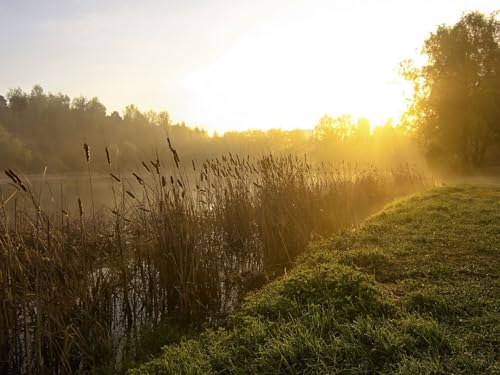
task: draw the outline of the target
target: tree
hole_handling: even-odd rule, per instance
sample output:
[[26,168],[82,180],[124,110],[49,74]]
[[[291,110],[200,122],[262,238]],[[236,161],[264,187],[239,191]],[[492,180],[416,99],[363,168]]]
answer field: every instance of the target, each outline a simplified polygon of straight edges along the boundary
[[319,141],[331,143],[339,143],[344,141],[352,135],[355,131],[356,127],[351,116],[349,115],[344,115],[334,118],[330,117],[325,114],[319,121],[319,123],[315,126],[314,131],[314,135]]
[[102,118],[106,117],[106,107],[101,103],[97,97],[93,98],[87,102],[85,109],[85,111],[95,117]]
[[85,97],[81,96],[80,96],[72,99],[71,104],[71,108],[74,112],[75,111],[83,113],[84,112],[87,105],[87,100]]
[[25,110],[28,106],[28,98],[27,94],[23,92],[20,88],[16,88],[8,91],[7,96],[7,98],[9,102],[9,108],[14,112],[21,112]]
[[142,125],[143,126],[147,126],[149,123],[146,117],[140,111],[135,105],[132,104],[125,107],[124,111],[123,120],[130,123],[135,122]]
[[441,25],[425,41],[422,53],[428,57],[427,62],[422,68],[416,68],[411,62],[403,64],[403,76],[414,84],[414,98],[407,115],[420,135],[429,157],[456,161],[466,167],[478,168],[484,164],[485,156],[489,148],[498,143],[500,131],[500,23],[494,14],[487,16],[477,12],[465,14],[454,26]]
[[121,123],[122,119],[120,115],[117,111],[113,111],[109,117],[112,122],[112,123],[117,124]]

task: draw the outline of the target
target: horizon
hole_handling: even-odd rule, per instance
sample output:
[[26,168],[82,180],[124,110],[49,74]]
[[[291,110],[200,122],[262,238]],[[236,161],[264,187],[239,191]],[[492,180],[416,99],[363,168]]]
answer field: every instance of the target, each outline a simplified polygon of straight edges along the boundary
[[235,4],[226,0],[178,2],[147,1],[139,5],[132,2],[62,1],[58,0],[46,5],[31,1],[2,4],[1,22],[9,32],[0,37],[6,53],[0,61],[0,93],[18,87],[27,90],[38,83],[48,92],[61,92],[71,96],[98,97],[109,113],[122,110],[129,104],[136,104],[141,110],[167,111],[174,121],[220,133],[235,130],[312,129],[324,113],[334,117],[349,113],[354,118],[367,117],[373,126],[381,124],[391,117],[396,123],[405,106],[405,92],[409,89],[397,72],[398,64],[406,58],[416,58],[424,40],[436,25],[454,23],[465,11],[476,10],[489,13],[495,10],[491,2],[460,0],[451,4],[409,1],[403,3],[389,0],[374,4],[366,0],[355,1],[316,2],[275,0],[270,4],[262,0],[248,4]]

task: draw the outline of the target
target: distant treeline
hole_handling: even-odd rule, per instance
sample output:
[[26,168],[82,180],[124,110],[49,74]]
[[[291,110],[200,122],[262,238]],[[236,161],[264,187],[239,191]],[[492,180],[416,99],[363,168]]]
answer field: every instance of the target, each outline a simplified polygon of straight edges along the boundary
[[0,167],[17,169],[27,173],[40,173],[47,166],[49,173],[76,172],[86,169],[83,147],[84,142],[90,146],[92,163],[95,170],[106,170],[105,146],[109,149],[113,160],[123,171],[135,168],[142,160],[150,158],[157,152],[162,156],[167,156],[167,136],[171,139],[181,156],[187,159],[199,159],[229,152],[248,155],[279,153],[307,154],[310,159],[336,161],[346,160],[363,162],[398,163],[402,160],[414,160],[416,150],[407,131],[401,127],[393,127],[390,121],[385,126],[377,127],[372,135],[368,120],[362,119],[355,121],[349,116],[334,118],[324,115],[314,129],[287,131],[283,130],[228,132],[223,135],[209,135],[205,130],[189,127],[182,123],[173,123],[167,112],[141,111],[134,105],[127,106],[121,115],[115,111],[108,115],[105,107],[98,98],[70,97],[64,94],[45,93],[41,86],[35,85],[29,94],[19,89],[11,89],[5,96],[0,96]]
[[29,94],[18,88],[9,90],[5,98],[0,95],[0,163],[2,167],[18,168],[28,172],[39,172],[47,166],[51,172],[79,171],[85,167],[83,155],[83,143],[90,144],[94,164],[96,168],[104,166],[104,147],[108,147],[120,162],[123,168],[127,168],[166,138],[167,133],[183,142],[200,143],[208,138],[206,133],[198,129],[191,129],[183,124],[172,125],[167,112],[148,112],[142,113],[133,105],[127,106],[121,116],[117,111],[107,115],[105,106],[96,98],[89,99],[82,97],[71,98],[63,94],[44,93],[42,87],[35,85]]

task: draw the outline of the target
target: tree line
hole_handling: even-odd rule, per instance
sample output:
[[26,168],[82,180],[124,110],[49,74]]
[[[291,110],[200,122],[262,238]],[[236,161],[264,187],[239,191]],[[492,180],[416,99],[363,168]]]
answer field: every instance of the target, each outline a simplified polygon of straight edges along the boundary
[[158,143],[158,139],[165,138],[167,133],[182,141],[188,140],[193,143],[201,142],[208,137],[204,131],[196,128],[192,129],[183,124],[172,124],[167,112],[142,112],[134,105],[127,106],[121,115],[115,111],[108,115],[105,107],[96,97],[89,99],[82,97],[71,98],[67,95],[60,93],[45,93],[41,86],[35,85],[29,94],[18,88],[9,90],[5,97],[0,95],[0,158],[2,167],[14,167],[30,172],[37,172],[48,166],[49,170],[56,172],[78,171],[84,168],[82,160],[82,147],[84,143],[89,144],[94,154],[93,158],[97,168],[104,166],[100,156],[106,146],[126,168],[135,163],[154,145]]
[[25,172],[41,172],[48,166],[49,172],[78,172],[86,169],[82,148],[84,143],[90,145],[93,154],[92,161],[95,169],[106,170],[104,149],[108,148],[121,169],[128,170],[139,165],[140,161],[156,154],[167,156],[166,140],[168,136],[186,159],[199,159],[230,152],[253,155],[272,153],[306,154],[314,160],[337,161],[346,160],[387,164],[404,161],[418,161],[423,154],[428,162],[443,169],[463,171],[479,170],[498,167],[500,160],[500,26],[497,12],[490,15],[473,12],[464,15],[454,26],[441,25],[425,40],[422,52],[428,61],[420,67],[408,60],[402,63],[401,75],[413,84],[413,96],[407,111],[400,124],[388,123],[372,128],[367,119],[354,119],[347,115],[333,118],[325,114],[313,129],[288,131],[277,129],[266,131],[253,130],[210,135],[203,129],[188,126],[184,123],[173,123],[168,112],[142,111],[134,105],[127,106],[121,114],[115,111],[109,114],[98,98],[71,97],[61,93],[45,93],[41,86],[35,85],[29,93],[18,88],[9,90],[4,96],[0,95],[0,168],[17,168]]
[[171,139],[181,155],[188,159],[199,159],[231,152],[248,155],[259,155],[273,153],[305,154],[316,160],[372,162],[376,159],[388,163],[399,153],[408,148],[409,137],[402,128],[394,127],[390,122],[371,133],[368,119],[355,120],[347,115],[333,118],[325,114],[313,129],[287,131],[282,129],[237,131],[226,132],[222,135],[210,135],[203,129],[190,127],[183,123],[172,123],[168,112],[141,111],[134,105],[127,106],[121,115],[115,111],[108,115],[105,107],[98,98],[70,97],[64,94],[45,93],[41,86],[35,85],[29,94],[18,88],[12,89],[5,96],[0,96],[0,167],[20,169],[24,172],[41,172],[47,167],[49,172],[59,173],[85,170],[87,166],[83,153],[83,143],[90,145],[92,165],[97,170],[107,170],[105,147],[109,150],[114,161],[118,162],[121,169],[129,170],[139,165],[142,160],[150,158],[157,153],[168,157],[167,137]]

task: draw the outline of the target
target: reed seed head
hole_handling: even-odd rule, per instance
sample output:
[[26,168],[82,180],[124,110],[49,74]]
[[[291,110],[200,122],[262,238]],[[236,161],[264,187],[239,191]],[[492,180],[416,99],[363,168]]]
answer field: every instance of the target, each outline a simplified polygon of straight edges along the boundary
[[105,150],[107,162],[110,167],[111,165],[110,154],[108,148],[109,147],[105,147]]
[[87,163],[91,162],[90,161],[90,152],[89,145],[86,143],[85,142],[83,147],[85,152],[85,155]]

